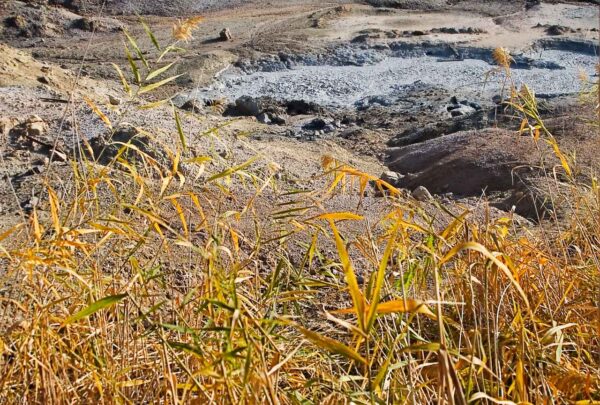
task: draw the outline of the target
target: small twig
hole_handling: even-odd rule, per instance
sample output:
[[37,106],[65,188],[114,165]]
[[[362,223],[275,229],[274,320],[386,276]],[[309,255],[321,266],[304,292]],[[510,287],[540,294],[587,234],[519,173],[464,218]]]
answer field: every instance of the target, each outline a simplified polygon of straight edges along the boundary
[[66,161],[68,160],[67,155],[64,151],[60,150],[57,145],[55,145],[45,142],[27,134],[22,134],[22,136],[31,141],[35,143],[37,143],[43,146],[52,150],[52,155],[56,154],[61,160]]

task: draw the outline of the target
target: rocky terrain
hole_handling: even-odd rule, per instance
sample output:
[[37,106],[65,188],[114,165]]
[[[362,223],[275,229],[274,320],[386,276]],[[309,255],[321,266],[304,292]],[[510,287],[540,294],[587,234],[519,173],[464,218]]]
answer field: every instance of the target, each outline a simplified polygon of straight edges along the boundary
[[0,403],[52,403],[489,404],[597,404],[600,399],[600,305],[600,227],[598,63],[600,11],[596,0],[1,0],[0,5]]
[[[513,135],[519,124],[503,104],[505,83],[492,58],[494,47],[507,47],[514,59],[512,80],[530,85],[542,101],[542,110],[561,137],[561,143],[576,151],[582,165],[598,164],[590,148],[597,142],[593,134],[579,129],[578,124],[559,120],[571,113],[582,85],[579,76],[595,77],[598,58],[598,8],[589,2],[419,1],[318,2],[309,0],[288,2],[184,1],[159,2],[27,1],[12,0],[1,4],[0,111],[5,139],[3,173],[21,184],[42,169],[53,149],[69,155],[78,136],[91,140],[102,136],[104,129],[94,112],[81,106],[73,110],[69,101],[86,96],[105,109],[110,117],[120,115],[122,91],[111,63],[127,68],[122,39],[124,29],[141,38],[143,31],[133,13],[143,13],[159,40],[169,37],[174,16],[203,12],[205,19],[186,46],[187,53],[170,58],[181,77],[163,89],[181,111],[199,112],[206,118],[200,125],[205,128],[231,121],[222,131],[233,136],[242,132],[251,134],[249,146],[240,147],[234,159],[242,159],[256,150],[268,151],[294,178],[317,172],[320,156],[328,151],[373,174],[391,171],[385,175],[410,192],[421,186],[446,200],[467,202],[485,194],[500,210],[514,210],[530,219],[538,219],[540,196],[530,190],[543,170],[536,165],[549,151],[535,146],[530,138]],[[151,118],[152,125],[169,132],[172,118],[169,109],[160,109]],[[17,201],[22,206],[27,205],[31,188],[25,187]],[[16,215],[16,208],[6,201],[2,215]],[[147,116],[137,123],[135,114],[126,118],[134,125],[148,122]],[[2,185],[3,201],[15,191]],[[148,39],[139,40],[143,49],[151,49]],[[514,176],[515,167],[527,175]]]

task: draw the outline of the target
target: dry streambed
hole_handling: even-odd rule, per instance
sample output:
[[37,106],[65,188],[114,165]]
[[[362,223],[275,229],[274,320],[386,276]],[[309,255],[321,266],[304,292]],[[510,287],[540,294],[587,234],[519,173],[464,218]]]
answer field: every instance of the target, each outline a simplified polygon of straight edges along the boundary
[[[350,108],[374,100],[381,105],[390,105],[405,92],[406,87],[418,83],[450,90],[460,95],[488,100],[501,91],[502,81],[486,74],[493,69],[490,49],[466,48],[456,48],[448,46],[427,46],[415,47],[402,44],[394,44],[385,47],[343,46],[333,50],[331,54],[311,55],[295,55],[281,54],[250,63],[245,61],[224,71],[210,87],[193,91],[187,96],[202,100],[224,98],[233,101],[242,96],[261,97],[267,96],[279,101],[302,100],[313,102],[325,108]],[[516,56],[516,62],[513,67],[513,79],[518,83],[525,83],[542,95],[552,96],[577,93],[580,89],[580,73],[594,74],[598,47],[592,43],[580,42],[550,43]]]

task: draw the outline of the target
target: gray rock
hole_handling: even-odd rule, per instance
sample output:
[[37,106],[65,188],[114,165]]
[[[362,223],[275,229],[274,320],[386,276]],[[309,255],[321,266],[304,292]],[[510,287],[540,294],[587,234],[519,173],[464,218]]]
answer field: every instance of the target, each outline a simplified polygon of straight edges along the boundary
[[272,122],[268,114],[263,112],[264,113],[261,113],[256,117],[258,121],[264,124],[271,124]]
[[480,104],[476,102],[469,102],[469,106],[477,111],[482,110],[482,108]]
[[302,126],[303,129],[308,130],[319,130],[319,131],[323,130],[329,125],[331,125],[331,120],[325,118],[317,117],[306,123]]
[[454,117],[464,116],[469,115],[477,111],[473,108],[469,106],[465,105],[461,105],[457,108],[453,108],[450,112],[451,116]]
[[47,124],[37,115],[31,115],[26,122],[27,135],[37,138],[43,136],[47,132],[48,128]]
[[285,117],[281,115],[276,114],[270,114],[270,118],[272,123],[278,125],[285,125],[287,121]]
[[185,102],[180,108],[187,111],[196,112],[202,111],[204,106],[203,107],[202,103],[195,99],[190,99]]
[[222,41],[229,41],[233,40],[233,37],[229,29],[230,28],[225,28],[220,32],[219,37],[219,39]]
[[114,106],[119,105],[121,104],[121,100],[115,96],[109,95],[109,103]]
[[34,122],[36,123],[32,123],[27,126],[27,133],[29,136],[36,137],[36,138],[44,135],[47,130],[46,124],[42,122]]
[[31,212],[34,208],[38,206],[40,201],[38,197],[36,196],[32,196],[31,198],[21,203],[21,207],[27,212]]
[[260,115],[261,111],[259,104],[255,99],[249,96],[243,96],[237,99],[236,99],[235,103],[237,111],[240,115],[255,116]]
[[322,132],[323,131],[325,133],[330,133],[335,132],[336,129],[334,125],[332,124],[326,124],[323,128]]
[[498,105],[503,104],[506,100],[506,98],[501,95],[494,95],[492,99],[493,102]]
[[381,174],[380,179],[393,186],[396,187],[404,176],[397,172],[391,171],[386,171]]
[[428,189],[423,186],[418,186],[412,193],[412,197],[417,200],[422,202],[431,200],[434,198],[431,194]]

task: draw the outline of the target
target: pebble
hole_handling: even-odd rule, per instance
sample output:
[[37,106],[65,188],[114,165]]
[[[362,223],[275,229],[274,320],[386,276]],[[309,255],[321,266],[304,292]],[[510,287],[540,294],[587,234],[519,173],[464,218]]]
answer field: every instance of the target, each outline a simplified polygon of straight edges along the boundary
[[418,186],[412,193],[412,197],[417,200],[422,202],[429,201],[433,199],[433,197],[427,188],[423,186]]

